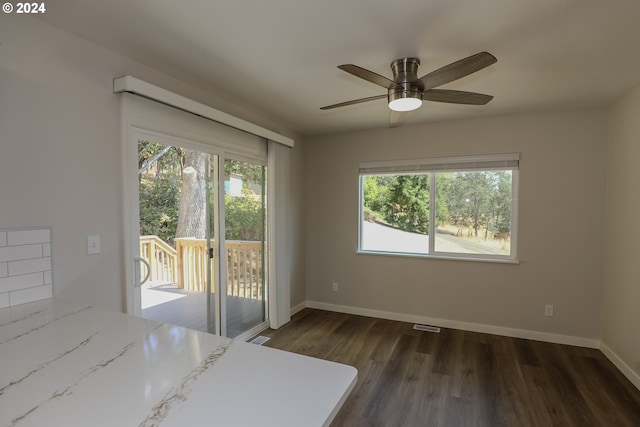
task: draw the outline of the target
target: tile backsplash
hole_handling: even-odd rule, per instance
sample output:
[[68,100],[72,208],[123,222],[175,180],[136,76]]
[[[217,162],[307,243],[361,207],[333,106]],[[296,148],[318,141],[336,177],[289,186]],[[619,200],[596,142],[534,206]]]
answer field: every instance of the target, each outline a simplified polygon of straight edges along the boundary
[[0,229],[0,308],[21,304],[53,297],[52,253],[51,238],[51,229],[47,228],[19,229]]

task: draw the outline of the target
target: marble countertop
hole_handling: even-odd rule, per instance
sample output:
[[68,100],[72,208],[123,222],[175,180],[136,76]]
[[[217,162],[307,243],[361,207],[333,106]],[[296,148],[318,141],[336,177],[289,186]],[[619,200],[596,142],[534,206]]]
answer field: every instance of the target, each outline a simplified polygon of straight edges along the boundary
[[0,426],[182,426],[320,426],[329,424],[356,383],[357,371],[352,367],[238,341],[89,306],[80,306],[54,300],[46,300],[0,310]]

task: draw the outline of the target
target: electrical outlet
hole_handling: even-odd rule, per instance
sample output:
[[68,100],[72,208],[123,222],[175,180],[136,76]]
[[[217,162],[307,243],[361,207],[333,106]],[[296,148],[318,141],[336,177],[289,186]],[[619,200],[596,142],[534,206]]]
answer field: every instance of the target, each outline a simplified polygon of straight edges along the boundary
[[332,288],[334,292],[338,292],[338,284],[337,282],[333,282],[332,284]]
[[545,316],[549,316],[550,317],[554,315],[554,306],[549,304],[545,305]]

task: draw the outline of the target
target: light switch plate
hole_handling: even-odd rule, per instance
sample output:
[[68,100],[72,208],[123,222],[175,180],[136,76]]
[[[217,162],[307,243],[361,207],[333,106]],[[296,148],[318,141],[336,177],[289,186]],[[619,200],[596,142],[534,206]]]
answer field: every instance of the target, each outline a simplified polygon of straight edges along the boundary
[[545,316],[549,316],[550,317],[554,315],[554,306],[549,304],[545,305]]
[[90,255],[94,254],[98,254],[101,252],[100,243],[100,236],[98,235],[90,235],[92,236],[87,236],[87,253]]

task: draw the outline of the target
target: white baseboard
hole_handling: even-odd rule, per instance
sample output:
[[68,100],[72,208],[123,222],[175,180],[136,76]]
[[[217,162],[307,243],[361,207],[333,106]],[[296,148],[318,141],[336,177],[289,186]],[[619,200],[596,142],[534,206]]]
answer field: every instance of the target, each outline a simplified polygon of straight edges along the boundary
[[424,324],[442,327],[511,337],[528,339],[553,343],[600,349],[600,340],[534,331],[502,327],[498,326],[448,320],[391,312],[367,309],[363,308],[331,304],[313,301],[306,301],[306,307],[349,314],[359,315],[384,319],[412,323]]
[[307,307],[306,301],[303,301],[303,302],[293,307],[291,307],[291,316],[293,316]]
[[609,347],[603,342],[601,342],[600,349],[605,356],[630,380],[634,386],[640,390],[640,376],[638,373],[634,372],[632,368],[626,363]]

